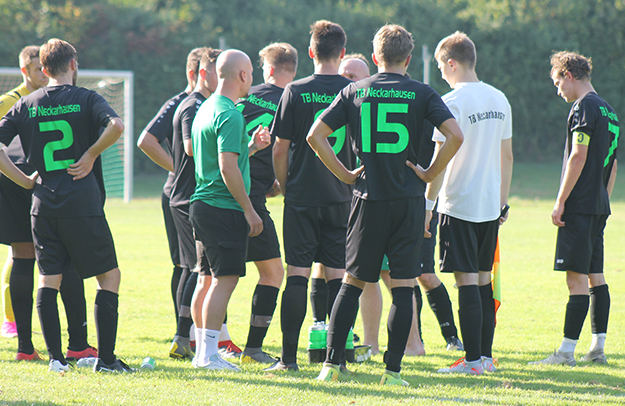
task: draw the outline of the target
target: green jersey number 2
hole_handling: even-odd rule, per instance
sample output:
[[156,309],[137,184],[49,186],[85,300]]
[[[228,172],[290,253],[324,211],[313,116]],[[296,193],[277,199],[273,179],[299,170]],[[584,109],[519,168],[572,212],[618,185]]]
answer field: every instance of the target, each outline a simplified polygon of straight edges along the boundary
[[72,128],[68,122],[64,120],[56,120],[58,121],[44,122],[39,123],[39,129],[42,133],[47,132],[60,131],[63,135],[62,139],[48,142],[43,149],[43,157],[46,170],[48,172],[65,169],[66,169],[76,161],[73,159],[61,160],[54,160],[54,152],[60,150],[66,149],[72,146],[74,140]]
[[384,132],[397,134],[398,138],[397,142],[393,143],[385,143],[379,142],[375,143],[375,151],[372,151],[371,128],[372,119],[371,118],[371,103],[367,102],[362,104],[361,109],[362,145],[362,153],[384,153],[395,154],[400,153],[407,148],[409,141],[409,134],[408,130],[404,124],[388,122],[388,114],[395,113],[399,113],[408,114],[408,104],[402,103],[377,103],[377,126],[376,133]]

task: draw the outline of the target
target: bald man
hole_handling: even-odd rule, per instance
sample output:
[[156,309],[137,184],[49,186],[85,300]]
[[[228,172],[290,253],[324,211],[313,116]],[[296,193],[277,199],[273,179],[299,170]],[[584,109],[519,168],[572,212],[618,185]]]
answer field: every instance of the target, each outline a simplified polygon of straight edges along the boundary
[[218,352],[218,340],[228,303],[240,277],[245,275],[247,239],[261,233],[263,229],[262,221],[255,211],[249,198],[250,185],[248,136],[245,130],[245,120],[234,104],[236,100],[247,96],[252,83],[252,65],[248,56],[239,50],[229,50],[222,53],[216,61],[218,83],[215,93],[203,103],[198,112],[192,125],[192,143],[195,160],[196,188],[191,198],[190,219],[197,236],[203,244],[213,278],[202,308],[202,329],[198,329],[195,367],[210,369],[240,371],[238,367],[222,359]]
[[351,54],[345,56],[340,65],[338,71],[340,75],[354,81],[358,81],[370,76],[369,66],[366,60],[363,55],[357,54]]

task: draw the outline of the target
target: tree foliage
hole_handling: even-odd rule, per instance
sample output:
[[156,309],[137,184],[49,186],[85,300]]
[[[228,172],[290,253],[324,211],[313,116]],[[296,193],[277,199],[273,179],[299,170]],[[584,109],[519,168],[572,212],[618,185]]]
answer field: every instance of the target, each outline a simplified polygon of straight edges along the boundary
[[[625,0],[425,0],[313,0],[306,2],[282,0],[104,0],[34,0],[28,1],[0,0],[0,33],[3,39],[0,51],[5,66],[16,66],[18,52],[25,45],[42,43],[52,37],[67,39],[77,48],[81,67],[91,69],[121,69],[135,71],[135,134],[139,133],[164,101],[185,87],[184,61],[189,50],[198,46],[219,46],[221,39],[228,46],[246,51],[254,61],[260,49],[272,41],[287,41],[298,49],[300,58],[298,78],[311,74],[313,67],[307,55],[310,24],[318,19],[329,19],[342,25],[348,36],[347,51],[371,55],[371,41],[377,28],[388,22],[404,25],[414,35],[415,49],[409,71],[412,78],[422,79],[421,44],[428,45],[431,53],[441,38],[457,30],[466,32],[476,43],[478,54],[477,72],[480,79],[501,89],[511,102],[514,120],[514,146],[517,159],[529,161],[545,161],[561,153],[568,105],[558,97],[549,77],[549,57],[554,50],[573,50],[592,57],[595,68],[593,83],[597,91],[619,112],[624,110],[625,81],[619,79],[625,62]],[[431,62],[431,84],[441,95],[449,90]],[[155,167],[140,152],[137,156],[137,170],[150,170]],[[254,82],[258,83],[263,79],[257,69]]]

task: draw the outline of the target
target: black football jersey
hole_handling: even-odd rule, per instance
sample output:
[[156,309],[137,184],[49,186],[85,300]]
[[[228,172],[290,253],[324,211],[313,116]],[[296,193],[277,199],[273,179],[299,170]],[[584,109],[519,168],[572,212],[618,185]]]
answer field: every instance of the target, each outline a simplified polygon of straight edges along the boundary
[[407,160],[428,167],[433,145],[423,139],[432,137],[432,125],[437,127],[453,116],[438,94],[429,86],[399,74],[389,73],[380,73],[354,83],[342,90],[334,102],[320,117],[332,130],[347,125],[349,138],[358,157],[365,168],[355,185],[354,195],[364,199],[375,200],[391,200],[411,197],[424,196],[425,185],[406,164]]
[[[246,130],[251,139],[252,135],[259,125],[271,128],[278,105],[283,89],[273,84],[265,83],[251,88],[248,97],[237,102],[236,106],[243,115],[246,122]],[[272,160],[272,147],[276,138],[272,135],[270,145],[254,154],[250,158],[250,169],[251,185],[250,196],[265,195],[271,188],[275,179]]]
[[570,111],[568,119],[566,148],[565,149],[565,165],[570,155],[573,142],[574,133],[579,132],[589,136],[588,151],[585,165],[577,181],[565,203],[565,213],[600,214],[610,214],[610,208],[607,187],[610,174],[616,158],[620,127],[617,116],[612,108],[599,96],[595,93],[591,92],[581,99],[574,102]]
[[171,191],[170,200],[170,206],[177,207],[190,204],[190,197],[194,193],[196,184],[195,179],[195,166],[193,157],[188,156],[184,149],[184,140],[191,139],[191,130],[194,119],[200,106],[207,99],[199,92],[194,92],[181,102],[175,112],[173,119],[173,127],[172,154],[174,162],[174,178]]
[[74,181],[67,171],[69,165],[77,162],[82,156],[98,139],[101,133],[111,119],[118,116],[102,96],[93,91],[70,85],[43,87],[18,101],[11,111],[0,122],[0,141],[7,146],[18,133],[27,160],[39,173],[39,178],[34,188],[32,214],[53,217],[67,217],[103,215],[104,197],[100,157],[95,161],[93,169],[85,178]]
[[[290,140],[291,144],[289,154],[289,170],[286,188],[285,203],[301,206],[320,206],[351,201],[352,187],[338,180],[321,161],[306,141],[306,137],[314,121],[328,107],[343,88],[353,82],[339,75],[320,75],[316,74],[291,83],[286,86],[279,103],[277,112],[271,132],[272,136]],[[339,126],[329,139],[337,158],[350,170],[356,167],[355,155],[346,139],[345,127]]]
[[[145,128],[145,130],[156,137],[163,146],[170,152],[172,148],[173,128],[173,117],[178,105],[189,95],[185,92],[183,92],[166,101],[161,107],[158,112]],[[163,188],[163,193],[170,197],[172,185],[174,180],[174,174],[169,171],[168,176]]]

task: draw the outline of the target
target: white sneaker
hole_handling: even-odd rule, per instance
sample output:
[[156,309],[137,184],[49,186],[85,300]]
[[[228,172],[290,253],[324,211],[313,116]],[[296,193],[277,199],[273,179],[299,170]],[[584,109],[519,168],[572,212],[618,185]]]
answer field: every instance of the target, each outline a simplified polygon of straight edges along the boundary
[[466,362],[464,357],[459,359],[453,364],[447,368],[442,368],[437,371],[439,373],[459,373],[475,375],[482,375],[484,371],[481,359],[476,361]]
[[240,368],[233,364],[225,360],[217,353],[213,355],[209,358],[208,364],[199,367],[203,368],[215,370],[223,370],[240,371]]
[[72,366],[68,363],[64,365],[58,360],[52,359],[50,362],[49,367],[49,371],[52,372],[58,372],[56,373],[66,372],[70,371],[71,367]]
[[546,358],[538,361],[529,362],[528,365],[549,364],[555,365],[562,364],[572,366],[576,366],[576,361],[574,357],[574,352],[562,352],[557,350]]
[[497,361],[492,358],[483,356],[482,355],[481,359],[484,372],[488,372],[490,373],[497,372]]

